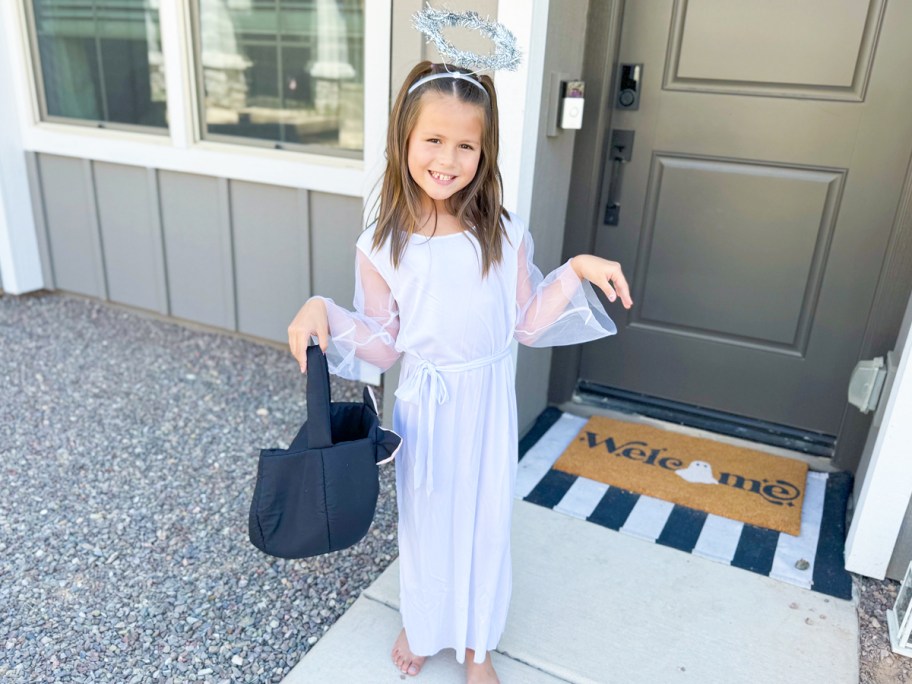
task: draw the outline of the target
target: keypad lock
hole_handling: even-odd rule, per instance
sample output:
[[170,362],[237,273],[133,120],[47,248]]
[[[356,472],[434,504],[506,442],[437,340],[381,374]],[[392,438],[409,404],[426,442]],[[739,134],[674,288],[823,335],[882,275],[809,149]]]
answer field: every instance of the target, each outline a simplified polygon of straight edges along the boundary
[[642,78],[643,65],[626,63],[619,66],[616,105],[618,109],[633,110],[638,110],[640,97]]

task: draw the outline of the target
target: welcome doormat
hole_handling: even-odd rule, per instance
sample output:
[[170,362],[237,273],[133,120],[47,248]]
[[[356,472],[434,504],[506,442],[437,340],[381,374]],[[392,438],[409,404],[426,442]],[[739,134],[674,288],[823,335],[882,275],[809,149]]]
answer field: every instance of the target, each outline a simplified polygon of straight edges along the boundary
[[796,536],[748,524],[627,490],[552,468],[555,462],[588,420],[551,407],[545,410],[520,441],[515,497],[626,534],[841,599],[852,599],[852,580],[844,565],[844,544],[846,536],[846,513],[852,482],[851,473],[807,472],[800,534]]
[[801,513],[808,467],[805,462],[646,425],[593,415],[583,426],[553,466],[557,470],[724,517],[793,535],[800,534]]

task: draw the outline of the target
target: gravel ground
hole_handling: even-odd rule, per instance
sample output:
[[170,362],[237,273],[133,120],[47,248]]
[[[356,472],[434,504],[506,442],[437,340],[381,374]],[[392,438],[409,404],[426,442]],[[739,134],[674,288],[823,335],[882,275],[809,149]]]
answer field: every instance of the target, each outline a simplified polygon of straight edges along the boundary
[[[279,682],[319,638],[396,557],[395,469],[381,467],[381,492],[374,524],[365,539],[345,551],[309,560],[279,560],[260,553],[247,539],[247,514],[260,447],[287,446],[305,416],[304,379],[288,351],[228,335],[200,331],[88,299],[54,293],[0,297],[0,478],[0,682]],[[854,576],[859,598],[861,684],[912,683],[912,660],[891,653],[885,611],[894,604],[899,583]],[[331,377],[334,400],[360,400],[362,385]]]
[[857,575],[853,575],[860,599],[858,609],[860,636],[860,684],[892,684],[912,682],[912,659],[892,653],[886,617],[886,611],[893,608],[900,583],[890,580],[881,581]]
[[[79,297],[46,292],[0,298],[0,473],[0,682],[278,682],[397,555],[394,467],[381,467],[381,492],[374,524],[364,540],[346,550],[310,560],[281,560],[264,555],[248,542],[247,517],[260,447],[287,447],[305,416],[305,379],[287,350],[226,335],[200,331]],[[363,385],[332,378],[335,400],[360,400]]]

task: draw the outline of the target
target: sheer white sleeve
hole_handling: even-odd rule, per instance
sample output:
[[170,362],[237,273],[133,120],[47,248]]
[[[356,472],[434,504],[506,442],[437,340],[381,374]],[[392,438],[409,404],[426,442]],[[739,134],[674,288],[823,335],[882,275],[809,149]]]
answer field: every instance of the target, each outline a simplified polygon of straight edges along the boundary
[[360,363],[364,362],[377,367],[382,373],[394,364],[401,354],[394,348],[399,329],[398,306],[388,285],[381,275],[360,248],[356,248],[354,313],[338,305],[330,298],[318,297],[326,303],[329,325],[329,337],[326,352],[327,365],[330,373],[351,380],[360,380]]
[[577,344],[605,337],[617,333],[616,326],[605,310],[588,280],[582,279],[574,272],[569,260],[544,277],[533,261],[534,244],[529,230],[524,230],[518,254],[518,275],[516,301],[516,324],[513,337],[519,342],[530,347],[544,347]]

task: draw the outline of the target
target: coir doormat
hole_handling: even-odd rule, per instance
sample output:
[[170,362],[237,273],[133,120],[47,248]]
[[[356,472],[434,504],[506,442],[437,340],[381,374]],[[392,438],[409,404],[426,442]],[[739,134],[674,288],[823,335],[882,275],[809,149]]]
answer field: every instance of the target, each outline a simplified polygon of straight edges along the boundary
[[805,462],[702,438],[678,433],[643,424],[615,420],[602,416],[592,416],[552,466],[558,470],[723,517],[797,536],[800,532],[802,507],[808,468]]
[[847,472],[807,472],[800,535],[796,536],[748,524],[554,469],[553,465],[588,420],[549,406],[538,418],[533,426],[520,440],[515,497],[630,536],[841,599],[852,599],[852,580],[844,565],[844,543],[846,536],[846,513],[853,477]]

